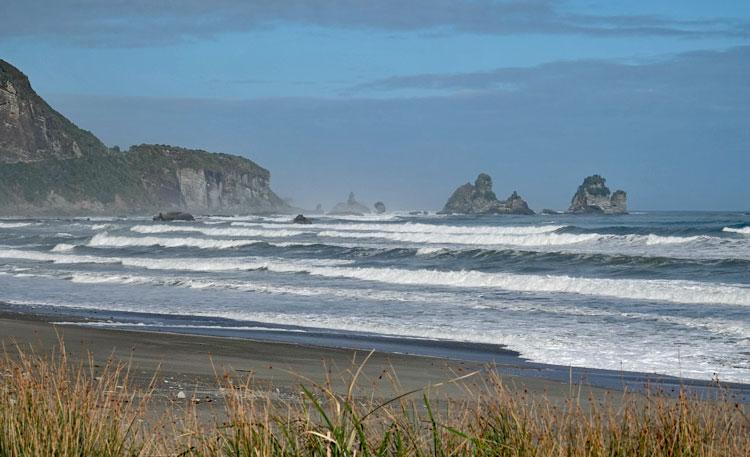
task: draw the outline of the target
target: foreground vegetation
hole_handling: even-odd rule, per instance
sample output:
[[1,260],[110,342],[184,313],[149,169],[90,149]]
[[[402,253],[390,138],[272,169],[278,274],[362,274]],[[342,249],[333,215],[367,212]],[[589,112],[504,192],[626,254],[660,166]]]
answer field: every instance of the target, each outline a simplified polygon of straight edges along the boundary
[[[464,456],[746,456],[750,455],[750,422],[742,405],[733,403],[726,397],[706,403],[681,392],[677,397],[660,394],[621,394],[608,398],[582,398],[578,390],[567,401],[557,402],[507,387],[499,376],[490,373],[473,373],[448,381],[454,388],[464,389],[463,401],[439,396],[440,384],[382,400],[363,379],[362,366],[355,366],[345,374],[347,389],[334,389],[331,379],[321,385],[303,379],[299,393],[282,400],[255,389],[251,378],[240,380],[227,376],[219,377],[219,411],[209,419],[200,417],[190,398],[168,401],[158,396],[153,388],[132,389],[126,366],[111,363],[105,366],[68,361],[63,344],[55,354],[45,357],[25,352],[7,354],[0,363],[0,456],[143,456],[166,455],[193,456]],[[398,390],[398,379],[391,373],[393,388]]]

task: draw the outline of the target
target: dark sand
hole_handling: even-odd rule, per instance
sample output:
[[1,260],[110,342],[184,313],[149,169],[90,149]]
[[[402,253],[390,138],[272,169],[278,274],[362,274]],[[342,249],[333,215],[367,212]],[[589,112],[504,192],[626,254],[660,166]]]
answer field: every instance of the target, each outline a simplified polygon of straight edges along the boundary
[[[131,379],[137,387],[146,387],[156,374],[156,396],[174,399],[180,390],[189,398],[207,399],[218,397],[217,376],[241,377],[252,374],[255,385],[274,397],[283,398],[300,392],[300,384],[323,383],[328,372],[333,380],[335,389],[344,391],[344,380],[368,356],[368,351],[316,347],[303,345],[206,336],[105,329],[51,324],[38,316],[6,313],[0,315],[0,339],[7,352],[13,352],[16,344],[25,349],[32,347],[38,353],[47,353],[57,346],[59,336],[64,339],[66,350],[73,360],[86,360],[90,353],[97,365],[102,366],[111,358],[129,363]],[[476,371],[480,373],[463,380],[467,385],[479,384],[487,366],[478,362],[450,360],[433,357],[374,352],[365,366],[359,385],[363,388],[377,385],[376,392],[386,398],[408,391],[431,386],[430,391],[437,396],[449,395],[454,398],[467,395],[463,389],[452,383],[435,386]],[[566,383],[534,377],[502,376],[509,387],[562,400],[578,389]],[[584,392],[602,394],[605,390],[587,387]],[[399,386],[395,386],[391,373],[395,373]]]

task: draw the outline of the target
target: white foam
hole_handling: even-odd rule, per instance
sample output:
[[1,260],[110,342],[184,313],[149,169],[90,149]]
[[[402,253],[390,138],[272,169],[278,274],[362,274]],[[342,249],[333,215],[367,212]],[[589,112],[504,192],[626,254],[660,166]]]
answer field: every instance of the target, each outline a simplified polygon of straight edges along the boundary
[[[559,225],[527,226],[463,226],[416,223],[386,224],[354,224],[350,223],[328,224],[316,223],[309,228],[318,229],[340,231],[401,233],[420,233],[462,235],[524,235],[555,232],[565,226]],[[278,224],[239,222],[234,222],[230,225],[237,226],[271,228],[279,228]]]
[[58,254],[44,252],[9,249],[0,249],[0,258],[6,258],[56,263],[61,264],[94,263],[108,264],[111,263],[119,263],[119,259],[93,256],[85,256]]
[[76,246],[72,244],[60,243],[51,249],[51,252],[64,252],[73,250]]
[[240,237],[267,237],[271,238],[280,237],[289,237],[301,235],[308,232],[297,230],[291,230],[278,228],[276,229],[250,229],[228,228],[219,228],[196,226],[147,225],[138,225],[131,228],[131,231],[139,233],[148,234],[168,233],[177,232],[193,232],[211,236]]
[[168,276],[149,276],[125,274],[119,275],[81,272],[72,274],[66,278],[72,282],[83,284],[109,284],[126,285],[141,284],[158,286],[177,287],[200,290],[225,289],[276,295],[289,295],[305,297],[323,297],[352,300],[361,300],[363,296],[369,300],[391,302],[437,302],[452,301],[456,298],[451,294],[436,293],[423,291],[418,292],[360,288],[352,289],[340,287],[310,286],[295,285],[291,286],[267,283],[255,280],[251,281],[239,281]]
[[739,285],[700,283],[691,281],[587,278],[551,275],[526,275],[506,273],[489,273],[474,271],[456,271],[410,270],[387,268],[311,268],[309,272],[315,275],[334,277],[343,277],[355,279],[405,285],[481,288],[493,288],[521,292],[535,292],[570,293],[627,299],[663,301],[696,304],[721,304],[750,306],[750,287]]
[[702,236],[691,236],[687,237],[673,236],[663,236],[652,234],[644,236],[638,235],[630,235],[631,239],[637,242],[645,241],[645,244],[650,246],[654,245],[669,244],[680,244],[693,242],[703,240],[710,240],[712,237]]
[[306,272],[308,268],[329,268],[335,266],[348,265],[352,261],[335,259],[293,259],[285,260],[257,257],[245,257],[243,258],[186,258],[168,259],[146,258],[118,258],[119,263],[125,266],[154,270],[195,271],[201,272],[267,270],[282,273],[295,273]]
[[750,306],[750,287],[732,284],[719,284],[677,280],[616,279],[575,277],[562,275],[536,275],[466,271],[411,270],[392,268],[366,268],[346,267],[352,261],[340,260],[289,260],[258,258],[200,258],[168,259],[142,258],[119,258],[118,262],[126,266],[156,270],[193,271],[236,271],[264,269],[280,273],[307,273],[317,276],[336,278],[336,277],[411,286],[422,286],[499,289],[518,292],[539,293],[566,293],[626,299],[694,304],[720,304]]
[[318,233],[319,237],[341,238],[370,239],[374,238],[402,242],[425,244],[438,244],[485,245],[528,246],[550,246],[565,245],[596,241],[612,235],[588,234],[562,234],[554,233],[510,234],[450,234],[418,233],[362,232],[353,232],[326,230]]
[[59,321],[52,324],[59,325],[82,326],[104,328],[130,328],[143,329],[147,328],[170,329],[189,329],[220,330],[245,331],[266,331],[292,333],[307,333],[307,330],[276,327],[254,326],[229,326],[207,325],[168,324],[160,323],[151,323],[139,322],[135,323],[129,322],[100,321],[96,322],[87,322],[75,321],[71,322],[65,321]]
[[257,240],[247,239],[235,239],[231,240],[223,239],[209,239],[189,237],[172,238],[147,236],[145,237],[134,237],[118,236],[110,235],[107,231],[94,235],[87,245],[90,247],[114,247],[159,246],[171,248],[178,247],[194,247],[204,249],[227,249],[250,245],[258,242]]
[[0,222],[0,229],[7,229],[20,228],[29,226],[36,225],[32,223],[18,222]]
[[439,252],[444,251],[444,248],[434,247],[424,247],[417,249],[417,250],[416,254],[422,256],[427,255],[431,255]]
[[750,226],[746,227],[738,228],[727,227],[725,227],[721,230],[724,232],[741,234],[746,235],[750,235]]

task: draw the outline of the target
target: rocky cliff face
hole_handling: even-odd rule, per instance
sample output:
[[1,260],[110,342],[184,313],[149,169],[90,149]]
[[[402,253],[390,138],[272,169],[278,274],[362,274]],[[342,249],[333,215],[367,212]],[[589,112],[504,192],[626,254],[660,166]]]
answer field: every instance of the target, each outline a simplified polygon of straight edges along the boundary
[[178,210],[198,212],[268,213],[293,211],[269,188],[270,172],[249,160],[241,157],[162,145],[139,145],[124,153],[109,149],[91,133],[80,129],[51,107],[34,92],[26,76],[7,62],[0,60],[0,214],[70,214],[97,213],[120,214]]
[[26,76],[7,62],[0,60],[0,163],[34,162],[54,158],[61,159],[80,158],[93,154],[103,154],[107,152],[107,147],[91,133],[78,128],[50,106],[34,92]]
[[199,212],[248,212],[287,212],[292,209],[270,189],[270,172],[249,160],[233,155],[211,153],[201,150],[192,150],[165,145],[141,145],[132,147],[126,156],[131,167],[138,175],[149,194],[154,196],[161,207]]
[[461,186],[453,193],[444,207],[441,213],[478,214],[534,214],[525,201],[514,191],[512,195],[506,200],[499,200],[496,196],[492,189],[493,186],[492,179],[489,175],[482,173],[477,178],[474,184],[468,183]]
[[606,180],[599,175],[593,175],[586,178],[578,188],[572,199],[571,205],[568,212],[578,214],[627,214],[627,195],[625,191],[618,190],[612,193],[606,185]]

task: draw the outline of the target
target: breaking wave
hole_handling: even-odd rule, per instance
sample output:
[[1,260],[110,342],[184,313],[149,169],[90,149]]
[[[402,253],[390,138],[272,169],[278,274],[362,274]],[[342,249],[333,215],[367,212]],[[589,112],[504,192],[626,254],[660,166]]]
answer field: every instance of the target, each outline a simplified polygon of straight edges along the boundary
[[344,278],[401,285],[472,288],[489,288],[528,293],[568,293],[638,300],[647,300],[697,304],[721,304],[750,306],[750,287],[740,285],[704,283],[694,281],[590,278],[561,275],[543,275],[466,271],[412,270],[393,268],[349,267],[352,261],[333,259],[274,259],[253,257],[249,258],[189,258],[175,259],[98,257],[65,255],[24,251],[2,250],[0,256],[63,263],[95,262],[100,263],[119,263],[123,266],[156,270],[192,271],[201,272],[266,270],[279,273],[306,273],[316,276],[335,278]]
[[297,230],[291,230],[282,228],[274,229],[255,229],[233,228],[219,228],[195,226],[145,225],[138,225],[131,228],[131,231],[138,233],[147,234],[169,233],[176,232],[193,232],[211,236],[240,237],[268,237],[272,238],[279,237],[287,237],[298,236],[308,232]]
[[0,222],[0,229],[7,229],[20,228],[29,226],[36,225],[32,223],[20,222]]
[[118,259],[94,256],[85,256],[61,254],[45,252],[31,251],[11,249],[0,249],[0,258],[37,261],[40,262],[49,262],[61,264],[96,263],[104,264],[119,263]]
[[746,235],[750,235],[750,226],[746,227],[736,228],[729,227],[725,227],[721,230],[724,232],[741,234]]
[[568,234],[546,233],[518,235],[508,234],[445,234],[423,233],[368,232],[353,232],[325,230],[318,233],[319,237],[338,238],[371,239],[383,239],[392,241],[425,244],[451,244],[474,245],[501,245],[524,246],[543,246],[562,245],[580,243],[601,239],[603,235],[595,234]]
[[75,249],[76,245],[64,243],[60,243],[51,249],[51,252],[64,252],[71,251]]
[[[420,223],[388,224],[334,224],[316,223],[311,228],[326,230],[335,230],[365,232],[412,233],[451,234],[496,235],[524,235],[554,232],[566,227],[562,225],[524,226],[468,226],[440,225]],[[278,224],[240,222],[232,222],[232,226],[271,228],[279,228]]]
[[559,275],[532,275],[505,273],[489,273],[474,271],[409,270],[389,268],[311,268],[308,272],[314,275],[333,277],[340,277],[402,285],[450,287],[491,288],[520,292],[529,292],[570,293],[627,299],[663,301],[696,304],[721,304],[750,306],[750,288],[739,285],[715,284],[676,280],[649,280],[588,278]]
[[159,246],[171,248],[178,247],[193,247],[203,249],[227,249],[250,245],[259,242],[257,240],[247,239],[210,239],[186,237],[178,238],[150,237],[152,236],[140,237],[135,237],[115,236],[105,232],[94,235],[86,245],[90,247],[136,247]]

